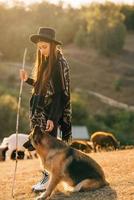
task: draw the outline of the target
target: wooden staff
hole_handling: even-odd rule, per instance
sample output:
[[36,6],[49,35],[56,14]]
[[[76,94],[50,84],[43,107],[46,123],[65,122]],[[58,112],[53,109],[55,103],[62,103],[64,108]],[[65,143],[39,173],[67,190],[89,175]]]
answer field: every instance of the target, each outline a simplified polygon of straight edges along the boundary
[[[17,113],[16,128],[16,152],[15,161],[16,159],[14,174],[12,188],[12,196],[14,199],[14,191],[15,181],[17,168],[18,158],[18,134],[19,120],[20,109],[21,101],[22,92],[23,86],[23,82],[25,81],[21,80],[20,88],[19,97],[17,109]],[[26,56],[27,52],[27,48],[26,47],[24,52],[23,59],[22,68],[24,71]]]

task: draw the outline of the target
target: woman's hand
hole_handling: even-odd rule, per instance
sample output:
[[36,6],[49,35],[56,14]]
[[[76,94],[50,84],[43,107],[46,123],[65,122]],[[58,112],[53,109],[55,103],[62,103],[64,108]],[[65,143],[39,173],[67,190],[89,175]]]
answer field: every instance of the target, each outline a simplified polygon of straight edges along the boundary
[[46,131],[51,132],[53,130],[54,126],[54,124],[52,120],[47,120]]
[[24,81],[26,81],[28,79],[28,75],[26,71],[24,69],[20,69],[20,79]]

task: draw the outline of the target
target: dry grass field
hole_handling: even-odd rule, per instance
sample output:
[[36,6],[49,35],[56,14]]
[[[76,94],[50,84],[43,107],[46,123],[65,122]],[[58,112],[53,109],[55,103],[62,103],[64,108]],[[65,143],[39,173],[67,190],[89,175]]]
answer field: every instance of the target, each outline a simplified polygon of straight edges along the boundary
[[[77,193],[71,194],[60,192],[55,194],[52,198],[52,200],[96,200],[134,200],[134,149],[129,150],[115,151],[109,152],[91,153],[90,156],[96,160],[103,168],[106,176],[107,181],[111,184],[108,186],[92,192]],[[32,160],[22,160],[18,162],[17,172],[16,177],[16,181],[14,193],[15,195],[14,200],[33,200],[38,194],[33,193],[31,190],[31,186],[39,180],[41,175],[40,170],[40,163],[38,159]],[[13,177],[15,165],[15,161],[9,161],[5,162],[0,162],[0,200],[12,200],[11,194]]]

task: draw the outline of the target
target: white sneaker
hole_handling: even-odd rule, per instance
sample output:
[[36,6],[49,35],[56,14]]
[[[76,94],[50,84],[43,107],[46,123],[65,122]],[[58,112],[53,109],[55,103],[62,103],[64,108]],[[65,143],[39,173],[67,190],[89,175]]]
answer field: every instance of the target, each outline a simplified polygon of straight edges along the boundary
[[46,171],[45,174],[43,171],[43,176],[41,180],[36,184],[32,186],[32,190],[35,192],[40,192],[45,191],[49,181],[49,175]]

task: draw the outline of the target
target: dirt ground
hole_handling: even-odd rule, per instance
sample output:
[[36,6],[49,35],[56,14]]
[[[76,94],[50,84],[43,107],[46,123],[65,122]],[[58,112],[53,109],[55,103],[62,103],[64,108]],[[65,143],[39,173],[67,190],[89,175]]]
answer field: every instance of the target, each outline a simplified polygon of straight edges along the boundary
[[[110,152],[92,153],[89,155],[93,158],[102,166],[106,176],[107,181],[111,184],[108,186],[92,192],[77,193],[71,194],[58,193],[53,196],[52,200],[97,200],[134,200],[134,149],[130,150],[123,150]],[[16,178],[14,193],[14,200],[31,200],[36,199],[34,198],[40,194],[36,194],[31,191],[31,186],[36,183],[40,179],[41,175],[40,170],[40,163],[38,159],[32,160],[22,160],[18,162]],[[12,191],[12,185],[15,166],[15,161],[0,162],[0,200],[13,200],[11,195]]]

